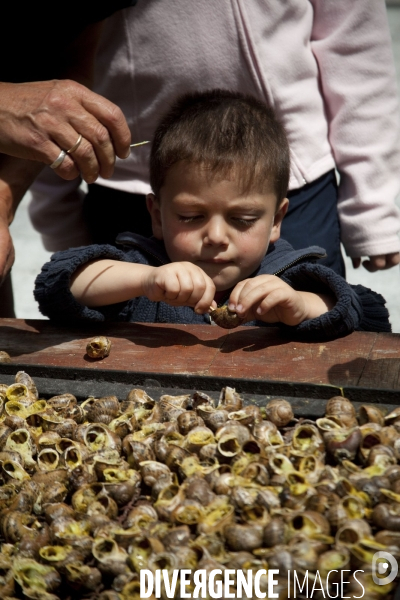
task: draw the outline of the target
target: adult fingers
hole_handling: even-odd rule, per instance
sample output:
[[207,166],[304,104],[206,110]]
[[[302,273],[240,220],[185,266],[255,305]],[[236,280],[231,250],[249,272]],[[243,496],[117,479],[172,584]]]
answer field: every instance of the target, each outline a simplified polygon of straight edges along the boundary
[[350,259],[352,260],[353,269],[354,268],[356,269],[360,267],[361,263],[361,258],[359,257],[355,258]]
[[2,284],[5,278],[8,274],[14,262],[15,257],[15,253],[13,243],[8,226],[2,220],[0,223],[0,285]]
[[[77,83],[68,80],[55,83],[46,96],[44,104],[46,109],[38,112],[35,123],[38,130],[47,133],[49,139],[65,151],[69,150],[76,142],[79,135],[83,136],[82,142],[70,156],[68,161],[66,158],[56,172],[61,176],[70,179],[73,168],[69,159],[73,158],[77,168],[81,172],[84,179],[90,183],[94,181],[99,174],[108,179],[113,173],[116,155],[124,158],[128,156],[130,151],[129,147],[131,136],[124,116],[121,110],[111,102]],[[44,152],[48,154],[50,146],[42,144]]]
[[369,260],[363,261],[363,266],[370,272],[375,272],[379,270],[385,270],[394,267],[400,263],[400,253],[390,253],[385,255],[380,255],[370,256]]
[[[86,167],[88,173],[96,177],[100,175],[105,178],[111,177],[113,173],[116,157],[114,146],[109,131],[94,116],[89,113],[76,112],[71,119],[71,125],[75,133],[73,136],[69,135],[68,147],[64,141],[65,149],[70,148],[77,140],[79,133],[83,137],[82,142],[76,150],[71,154],[82,174],[84,176]],[[93,171],[93,165],[96,165],[96,171]]]
[[121,158],[128,158],[130,151],[131,135],[125,118],[120,108],[106,99],[85,88],[85,92],[82,98],[82,106],[99,121],[107,130],[110,136],[117,156]]
[[68,153],[64,160],[58,169],[57,173],[67,179],[71,177],[72,167],[79,172],[87,183],[93,183],[99,175],[109,179],[113,173],[115,162],[115,154],[112,142],[106,128],[91,115],[82,111],[82,107],[77,105],[77,109],[71,120],[72,124],[64,123],[55,129],[54,121],[49,129],[52,140],[58,147],[59,151],[63,150]]

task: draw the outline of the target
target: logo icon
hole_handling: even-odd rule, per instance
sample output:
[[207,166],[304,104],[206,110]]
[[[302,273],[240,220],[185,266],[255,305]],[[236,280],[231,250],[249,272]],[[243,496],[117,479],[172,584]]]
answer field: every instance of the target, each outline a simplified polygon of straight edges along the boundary
[[383,551],[379,551],[374,554],[372,562],[372,573],[373,581],[378,585],[386,585],[392,582],[396,578],[398,571],[398,565],[397,561],[390,553]]

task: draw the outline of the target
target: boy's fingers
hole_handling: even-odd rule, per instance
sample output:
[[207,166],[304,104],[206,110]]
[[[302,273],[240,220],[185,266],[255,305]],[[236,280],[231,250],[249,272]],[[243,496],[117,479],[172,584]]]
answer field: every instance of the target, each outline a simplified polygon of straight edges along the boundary
[[259,302],[259,304],[255,311],[258,315],[265,315],[273,308],[287,300],[287,294],[285,290],[281,288],[277,288],[273,290]]
[[[279,282],[273,281],[268,281],[259,286],[253,288],[242,298],[240,298],[240,302],[237,306],[237,312],[241,316],[251,310],[255,314],[261,315],[266,313],[280,303],[287,299],[287,290],[280,285]],[[261,309],[261,313],[257,311]]]
[[159,283],[160,287],[163,291],[163,299],[168,300],[175,300],[179,296],[180,290],[180,283],[178,278],[176,274],[167,274],[165,278]]
[[209,311],[210,307],[214,304],[217,305],[214,301],[215,291],[215,285],[211,279],[204,272],[204,277],[203,279],[204,283],[204,287],[203,292],[201,298],[197,302],[194,308],[195,312],[199,314],[203,314]]
[[270,295],[274,289],[280,288],[279,281],[274,280],[267,280],[261,283],[255,284],[250,282],[244,286],[240,292],[235,308],[237,313],[242,316],[254,307],[259,304],[262,299]]
[[243,281],[238,282],[235,287],[232,291],[229,298],[228,305],[229,309],[231,310],[235,310],[236,305],[239,304],[239,300],[241,296],[243,290],[247,282],[247,280],[243,280]]

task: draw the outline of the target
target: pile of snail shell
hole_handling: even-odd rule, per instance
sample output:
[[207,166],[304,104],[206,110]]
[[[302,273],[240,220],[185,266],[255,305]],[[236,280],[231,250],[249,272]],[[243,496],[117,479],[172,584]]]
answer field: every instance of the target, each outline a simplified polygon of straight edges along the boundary
[[[141,389],[133,389],[121,403],[116,397],[89,398],[81,404],[69,393],[40,400],[34,383],[27,373],[18,372],[12,385],[0,384],[0,599],[64,600],[68,599],[125,600],[140,599],[140,569],[204,569],[279,570],[278,585],[279,598],[290,598],[286,574],[289,568],[312,577],[318,569],[321,576],[332,570],[348,569],[346,597],[360,597],[360,588],[350,573],[357,569],[365,571],[356,575],[365,588],[364,599],[390,598],[397,582],[382,586],[374,584],[371,574],[372,556],[380,549],[400,558],[400,408],[385,416],[378,407],[364,405],[357,416],[351,401],[337,396],[327,402],[325,417],[316,420],[294,419],[290,403],[274,399],[264,407],[245,406],[235,389],[224,387],[217,402],[202,392],[177,396],[163,396],[156,402]],[[266,592],[267,577],[261,579],[261,588]]]

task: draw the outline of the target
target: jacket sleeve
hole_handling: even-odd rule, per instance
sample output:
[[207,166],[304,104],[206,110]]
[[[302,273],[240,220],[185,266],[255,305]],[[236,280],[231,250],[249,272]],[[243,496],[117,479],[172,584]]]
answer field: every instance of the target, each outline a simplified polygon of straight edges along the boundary
[[397,235],[400,225],[399,212],[394,202],[400,187],[399,113],[395,70],[385,4],[383,0],[310,0],[314,13],[311,48],[318,63],[321,87],[329,126],[329,140],[340,177],[338,206],[343,242],[348,255],[354,257],[385,254],[399,251],[400,243]]
[[43,267],[35,282],[34,296],[38,303],[41,313],[51,319],[60,321],[83,320],[99,321],[110,320],[120,320],[119,315],[125,309],[126,303],[122,303],[93,309],[81,304],[75,299],[70,290],[71,277],[75,271],[87,262],[98,259],[126,260],[126,254],[114,246],[107,244],[103,245],[94,245],[81,247],[55,253]]
[[344,336],[354,331],[391,332],[391,327],[389,321],[389,313],[385,306],[385,300],[381,295],[360,285],[352,286],[332,270],[322,265],[314,264],[300,264],[284,272],[282,279],[297,291],[307,291],[315,293],[329,293],[335,295],[336,303],[333,309],[317,318],[307,320],[295,327],[281,325],[286,330],[313,340],[328,340]]

